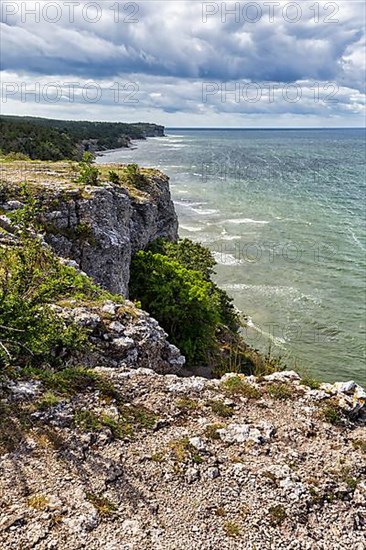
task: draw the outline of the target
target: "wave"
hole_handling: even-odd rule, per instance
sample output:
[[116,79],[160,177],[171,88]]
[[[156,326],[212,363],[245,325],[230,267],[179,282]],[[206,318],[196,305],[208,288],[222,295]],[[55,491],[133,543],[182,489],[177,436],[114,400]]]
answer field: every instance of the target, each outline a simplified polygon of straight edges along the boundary
[[248,316],[246,321],[246,325],[267,339],[271,341],[274,345],[283,349],[286,349],[284,344],[286,343],[286,339],[279,337],[277,337],[270,333],[265,331],[256,325],[254,323],[252,318]]
[[212,254],[216,262],[221,265],[229,265],[231,266],[236,265],[240,265],[244,262],[243,261],[236,258],[231,254],[228,254],[220,252],[214,251]]
[[304,302],[311,303],[318,306],[322,303],[321,299],[315,296],[302,293],[299,289],[292,287],[264,285],[256,285],[241,283],[235,283],[233,284],[229,284],[221,285],[225,290],[232,291],[244,290],[261,294],[263,296],[276,296],[290,298],[295,302]]
[[190,232],[199,232],[204,230],[204,227],[200,226],[188,226],[181,224],[180,223],[180,228],[183,230]]
[[196,213],[200,215],[210,215],[215,214],[219,212],[219,210],[215,209],[210,209],[202,210],[204,209],[195,208],[191,207],[191,210]]
[[238,224],[236,225],[245,224],[251,224],[264,225],[270,223],[269,221],[261,220],[257,220],[249,218],[236,218],[232,219],[228,219],[220,221],[221,224],[227,223]]

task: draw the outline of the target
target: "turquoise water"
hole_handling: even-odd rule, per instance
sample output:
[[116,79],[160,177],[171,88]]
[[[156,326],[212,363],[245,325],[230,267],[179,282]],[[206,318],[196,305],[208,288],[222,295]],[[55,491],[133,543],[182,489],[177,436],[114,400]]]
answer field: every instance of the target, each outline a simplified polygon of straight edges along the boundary
[[212,250],[218,263],[216,280],[232,295],[237,307],[248,316],[247,340],[258,349],[282,356],[289,367],[300,368],[326,380],[354,379],[365,385],[365,270],[366,262],[365,199],[365,135],[363,130],[178,130],[170,129],[166,138],[156,138],[136,143],[136,149],[113,151],[98,162],[136,162],[145,166],[159,167],[170,176],[172,193],[180,223],[180,235],[202,242]]

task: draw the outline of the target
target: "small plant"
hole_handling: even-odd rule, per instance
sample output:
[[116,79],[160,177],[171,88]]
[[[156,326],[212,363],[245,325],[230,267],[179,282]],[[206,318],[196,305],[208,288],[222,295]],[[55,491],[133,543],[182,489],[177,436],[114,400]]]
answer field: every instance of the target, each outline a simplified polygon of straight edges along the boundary
[[267,388],[268,394],[273,398],[279,400],[285,400],[289,399],[294,396],[293,395],[293,391],[291,387],[290,387],[286,384],[270,384]]
[[83,156],[82,160],[79,164],[79,172],[80,174],[76,182],[87,185],[91,185],[95,186],[99,184],[99,179],[100,173],[98,169],[94,166],[92,164],[94,160],[94,156],[89,152],[85,152]]
[[236,537],[240,536],[240,529],[238,525],[232,521],[226,521],[224,524],[224,531],[225,529],[227,535],[231,537]]
[[37,404],[37,408],[40,410],[46,410],[50,408],[59,404],[61,400],[59,396],[56,395],[52,392],[48,392],[47,390]]
[[205,436],[209,439],[215,440],[219,440],[220,439],[220,435],[217,431],[225,426],[222,424],[216,423],[214,424],[210,424],[206,426],[205,431]]
[[175,404],[176,404],[177,408],[184,412],[188,412],[193,411],[199,409],[199,403],[195,400],[187,397],[183,397],[183,398],[177,400]]
[[137,164],[133,163],[134,164],[128,164],[126,168],[127,183],[137,188],[141,188],[145,182],[145,177],[141,174],[139,166]]
[[86,492],[86,499],[93,504],[93,505],[97,510],[99,514],[103,517],[109,517],[113,515],[116,511],[116,507],[108,498],[102,497],[90,492]]
[[269,508],[269,518],[271,525],[275,526],[279,526],[280,525],[284,522],[287,517],[287,513],[282,505],[276,505],[274,506]]
[[226,512],[224,507],[222,506],[221,506],[217,508],[216,507],[215,514],[216,515],[220,517],[224,517],[226,516]]
[[316,390],[320,388],[321,383],[317,380],[308,376],[303,376],[300,382],[300,384],[308,387],[313,390]]
[[44,510],[47,508],[48,504],[49,503],[48,498],[43,495],[35,495],[28,498],[28,506],[29,506],[37,510]]
[[165,459],[165,453],[161,451],[157,451],[151,455],[151,460],[155,462],[160,463],[164,461]]
[[203,460],[201,456],[197,451],[197,450],[189,441],[189,437],[184,437],[184,438],[171,441],[169,446],[173,453],[176,462],[181,463],[185,462],[190,460],[197,464],[201,464]]
[[232,417],[234,413],[231,407],[227,405],[221,400],[211,400],[207,401],[206,405],[210,407],[213,412],[219,416],[226,418]]
[[329,423],[335,425],[341,425],[343,420],[343,417],[339,408],[335,403],[329,402],[331,403],[329,403],[322,407],[321,414],[324,420]]
[[74,415],[75,424],[84,432],[93,432],[97,431],[101,429],[103,425],[100,420],[99,416],[92,412],[88,410],[77,410]]
[[366,453],[366,440],[358,439],[354,439],[356,440],[352,440],[352,444],[355,449],[359,449],[362,453]]
[[116,185],[120,185],[120,178],[117,172],[113,171],[109,171],[108,176],[108,180],[112,183]]
[[234,376],[229,378],[222,382],[222,386],[225,392],[226,393],[231,396],[241,396],[246,397],[250,399],[255,399],[260,397],[260,392],[253,386],[245,381],[244,377]]

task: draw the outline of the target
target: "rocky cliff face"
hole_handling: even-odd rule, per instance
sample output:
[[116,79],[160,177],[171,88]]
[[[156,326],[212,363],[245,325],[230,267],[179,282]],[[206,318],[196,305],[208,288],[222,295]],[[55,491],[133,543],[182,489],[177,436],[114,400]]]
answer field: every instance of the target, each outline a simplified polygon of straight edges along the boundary
[[[63,182],[63,167],[46,173],[44,167],[39,173],[31,166],[26,166],[26,174],[30,187],[34,186],[40,201],[43,205],[42,222],[46,230],[46,240],[59,256],[73,260],[77,263],[79,268],[90,276],[104,288],[114,293],[128,295],[131,255],[140,249],[144,249],[149,243],[160,237],[175,240],[178,235],[178,223],[170,193],[168,177],[156,170],[145,171],[146,184],[142,190],[115,185],[107,182],[95,187],[71,184],[67,181]],[[9,211],[22,205],[17,201],[9,200],[9,192],[0,204],[3,210]],[[19,188],[11,198],[19,199]],[[15,178],[14,169],[10,175]]]

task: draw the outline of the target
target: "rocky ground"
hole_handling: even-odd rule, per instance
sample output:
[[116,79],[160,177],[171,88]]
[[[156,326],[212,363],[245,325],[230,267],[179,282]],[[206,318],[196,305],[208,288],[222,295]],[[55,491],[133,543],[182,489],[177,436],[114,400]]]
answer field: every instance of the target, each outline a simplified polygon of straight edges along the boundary
[[11,549],[92,549],[119,550],[242,549],[255,550],[285,549],[360,550],[365,548],[366,510],[366,474],[365,392],[353,383],[328,385],[312,390],[293,372],[278,373],[260,378],[229,374],[218,380],[158,374],[152,370],[102,367],[84,375],[83,383],[73,375],[69,375],[67,386],[63,386],[61,378],[34,377],[32,381],[3,379],[0,475],[1,514],[0,525],[1,548]]

